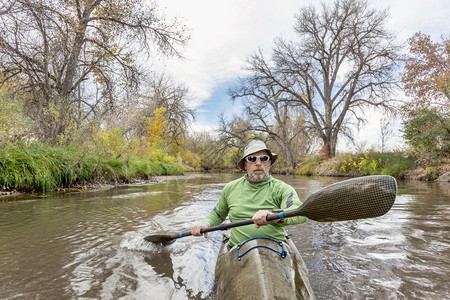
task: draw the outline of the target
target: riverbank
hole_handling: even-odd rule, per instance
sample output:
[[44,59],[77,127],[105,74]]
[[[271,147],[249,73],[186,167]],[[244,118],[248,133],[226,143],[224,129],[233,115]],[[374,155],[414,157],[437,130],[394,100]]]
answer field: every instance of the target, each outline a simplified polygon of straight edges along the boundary
[[295,173],[296,175],[317,176],[354,177],[372,175],[390,175],[399,179],[410,180],[433,181],[450,181],[450,158],[430,159],[418,159],[407,155],[401,152],[386,153],[372,152],[359,154],[340,154],[333,158],[325,160],[320,156],[308,156],[303,159]]
[[7,195],[21,193],[59,191],[70,189],[82,190],[86,187],[126,184],[144,180],[152,180],[155,176],[178,175],[185,173],[183,167],[174,161],[139,157],[112,156],[104,153],[87,153],[81,149],[75,147],[51,146],[43,144],[33,143],[29,144],[10,144],[0,148],[0,194]]
[[[146,179],[140,179],[128,180],[123,182],[107,183],[106,182],[102,183],[99,182],[95,183],[87,183],[80,185],[76,185],[69,187],[56,189],[50,192],[55,192],[63,194],[68,193],[96,192],[111,189],[120,186],[132,184],[142,184],[159,183],[163,182],[167,180],[171,180],[184,179],[189,178],[189,174],[184,174],[182,175],[170,175],[150,176]],[[31,194],[29,192],[18,191],[14,189],[12,190],[6,190],[0,191],[0,200],[22,195]]]
[[[101,189],[126,184],[144,182],[156,182],[192,171],[187,167],[173,161],[160,161],[138,157],[110,157],[98,155],[87,155],[80,149],[69,147],[52,147],[41,144],[33,144],[29,145],[19,144],[6,147],[0,149],[0,198],[24,193],[58,191],[59,192],[82,192],[86,190]],[[319,155],[309,155],[302,158],[295,171],[296,175],[310,176],[355,177],[380,174],[393,176],[399,179],[412,180],[439,181],[450,182],[450,159],[444,158],[427,160],[414,158],[402,152],[380,153],[371,151],[363,154],[340,154],[330,159],[325,159]],[[272,167],[271,172],[275,174],[280,173],[292,173],[292,170],[284,170],[285,166],[281,160]],[[225,169],[217,172],[234,172],[238,169]]]

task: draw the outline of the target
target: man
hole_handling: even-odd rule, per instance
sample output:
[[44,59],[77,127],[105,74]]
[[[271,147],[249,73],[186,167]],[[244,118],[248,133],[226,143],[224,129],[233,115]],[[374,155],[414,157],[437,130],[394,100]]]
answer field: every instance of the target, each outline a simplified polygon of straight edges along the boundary
[[[268,237],[284,241],[286,235],[284,227],[290,224],[297,224],[305,222],[308,218],[299,216],[282,220],[274,220],[269,222],[265,219],[274,209],[291,210],[299,207],[301,203],[294,188],[280,180],[273,178],[269,173],[271,165],[276,161],[277,155],[273,153],[266,147],[265,143],[259,140],[252,140],[244,150],[244,154],[237,164],[240,169],[246,171],[246,175],[227,184],[222,191],[220,200],[216,206],[210,213],[203,224],[193,226],[191,230],[192,235],[197,236],[201,236],[200,229],[212,226],[216,226],[222,223],[228,215],[231,222],[235,222],[251,218],[255,224],[232,228],[229,243],[231,247],[250,238],[257,237]],[[204,237],[208,236],[205,232]]]

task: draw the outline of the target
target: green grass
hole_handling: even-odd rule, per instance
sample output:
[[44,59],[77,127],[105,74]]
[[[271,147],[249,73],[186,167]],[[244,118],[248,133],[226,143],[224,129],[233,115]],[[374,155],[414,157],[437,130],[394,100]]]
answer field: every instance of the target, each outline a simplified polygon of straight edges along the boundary
[[152,161],[137,157],[135,157],[129,162],[128,176],[134,178],[145,178],[151,175],[168,175],[183,174],[184,170],[180,165],[174,163],[164,162],[158,162]]
[[319,164],[319,162],[311,162],[309,163],[308,163],[295,172],[296,175],[310,176],[314,174],[315,170]]
[[147,178],[154,175],[166,175],[183,174],[183,168],[177,164],[164,162],[153,162],[137,157],[131,158],[128,162],[118,158],[107,159],[92,155],[84,155],[82,150],[73,147],[58,147],[37,143],[25,144],[8,144],[0,149],[0,188],[30,192],[35,191],[44,192],[80,184],[88,184],[94,182],[118,182],[141,178]]

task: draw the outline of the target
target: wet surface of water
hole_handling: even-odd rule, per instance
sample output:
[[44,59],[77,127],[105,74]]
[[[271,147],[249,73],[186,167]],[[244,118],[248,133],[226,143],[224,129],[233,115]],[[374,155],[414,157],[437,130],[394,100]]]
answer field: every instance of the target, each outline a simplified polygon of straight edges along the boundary
[[[0,299],[213,299],[214,268],[222,232],[210,233],[209,238],[186,237],[166,246],[157,246],[143,241],[143,236],[165,232],[183,232],[204,218],[215,205],[226,182],[241,176],[236,174],[192,174],[183,179],[171,180],[155,184],[125,186],[106,191],[10,198],[0,203]],[[449,183],[414,182],[399,182],[399,192],[394,206],[387,215],[373,219],[328,223],[309,222],[287,228],[307,264],[313,289],[318,299],[450,299],[450,253],[450,205]],[[274,176],[294,186],[302,200],[322,187],[343,179],[335,178],[311,178],[291,176]]]

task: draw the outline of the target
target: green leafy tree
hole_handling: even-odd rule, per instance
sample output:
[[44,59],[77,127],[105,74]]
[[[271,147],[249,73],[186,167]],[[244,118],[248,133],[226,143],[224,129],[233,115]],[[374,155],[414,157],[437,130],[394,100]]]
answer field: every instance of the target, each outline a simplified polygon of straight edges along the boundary
[[418,109],[409,111],[408,118],[403,125],[404,136],[407,142],[412,148],[414,150],[422,155],[426,154],[437,155],[441,155],[450,156],[450,112],[443,113],[424,107]]

